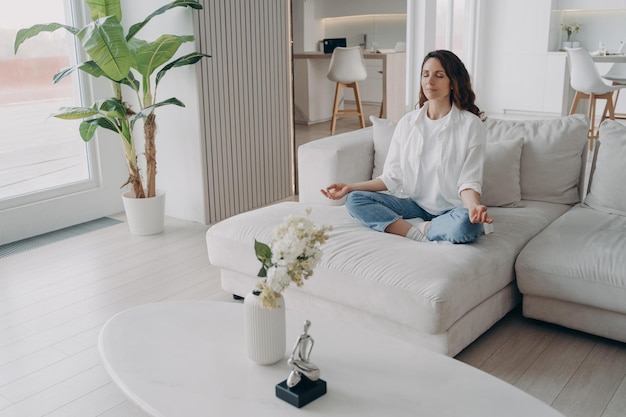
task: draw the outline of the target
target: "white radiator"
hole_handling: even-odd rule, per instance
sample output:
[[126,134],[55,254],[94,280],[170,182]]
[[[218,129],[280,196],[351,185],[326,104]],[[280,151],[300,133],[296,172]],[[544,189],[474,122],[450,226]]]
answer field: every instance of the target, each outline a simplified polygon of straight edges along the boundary
[[204,9],[197,14],[197,39],[199,51],[210,54],[212,58],[200,60],[200,106],[204,115],[202,130],[204,138],[207,169],[208,201],[207,223],[212,223],[233,215],[289,197],[294,193],[294,145],[290,16],[290,0],[202,0]]

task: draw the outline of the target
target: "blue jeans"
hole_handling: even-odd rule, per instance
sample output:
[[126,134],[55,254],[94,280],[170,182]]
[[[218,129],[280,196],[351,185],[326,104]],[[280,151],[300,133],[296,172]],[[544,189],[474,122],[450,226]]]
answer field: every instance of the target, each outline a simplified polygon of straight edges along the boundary
[[454,208],[440,215],[430,214],[409,198],[399,198],[386,193],[363,191],[354,191],[347,195],[346,206],[350,214],[368,227],[378,231],[384,232],[389,225],[401,218],[405,219],[420,218],[431,222],[427,230],[426,237],[431,241],[449,241],[453,243],[470,243],[483,233],[483,225],[479,223],[471,223],[469,219],[469,211],[465,208]]

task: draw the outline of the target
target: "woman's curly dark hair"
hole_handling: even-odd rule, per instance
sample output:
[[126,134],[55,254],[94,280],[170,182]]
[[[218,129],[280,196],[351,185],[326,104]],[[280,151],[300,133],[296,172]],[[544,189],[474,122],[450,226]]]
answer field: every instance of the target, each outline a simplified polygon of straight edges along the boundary
[[[424,59],[422,65],[422,70],[427,60],[434,58],[440,62],[447,76],[450,80],[452,89],[450,93],[450,102],[458,108],[462,110],[466,110],[476,115],[482,120],[484,120],[484,114],[475,103],[476,98],[472,88],[469,74],[464,64],[453,52],[446,50],[436,50],[427,54]],[[419,102],[420,109],[427,100],[420,83]]]

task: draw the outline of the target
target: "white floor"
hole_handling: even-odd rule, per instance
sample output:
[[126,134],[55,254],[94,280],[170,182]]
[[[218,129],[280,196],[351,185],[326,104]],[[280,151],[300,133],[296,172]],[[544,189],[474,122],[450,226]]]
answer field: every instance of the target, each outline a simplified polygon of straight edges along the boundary
[[[164,300],[193,299],[233,301],[231,295],[220,291],[218,270],[209,264],[204,237],[208,226],[167,218],[165,233],[148,237],[132,237],[123,223],[0,259],[0,417],[146,417],[128,402],[103,369],[96,346],[100,327],[114,314],[136,305]],[[505,318],[463,352],[457,358],[517,386],[553,406],[569,417],[623,417],[626,406],[626,345],[526,320],[517,311]]]

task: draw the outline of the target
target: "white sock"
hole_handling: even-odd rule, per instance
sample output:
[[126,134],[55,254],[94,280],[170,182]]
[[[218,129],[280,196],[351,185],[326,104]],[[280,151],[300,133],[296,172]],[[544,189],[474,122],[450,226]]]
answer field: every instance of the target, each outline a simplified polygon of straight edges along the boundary
[[406,235],[406,237],[416,241],[421,241],[419,242],[427,241],[427,239],[422,231],[419,230],[418,227],[412,226],[409,230]]

